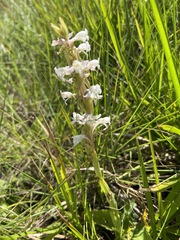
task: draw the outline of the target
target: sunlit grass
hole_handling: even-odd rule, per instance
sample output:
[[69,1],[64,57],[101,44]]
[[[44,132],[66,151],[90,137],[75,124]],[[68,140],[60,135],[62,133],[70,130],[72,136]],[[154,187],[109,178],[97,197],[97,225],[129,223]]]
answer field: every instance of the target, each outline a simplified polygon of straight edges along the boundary
[[108,215],[108,204],[98,186],[91,162],[87,161],[80,146],[72,150],[72,132],[77,132],[70,121],[74,110],[73,104],[69,104],[67,108],[60,96],[60,90],[65,88],[54,73],[54,67],[64,66],[65,62],[62,56],[57,54],[51,43],[56,37],[51,28],[51,23],[58,23],[59,15],[63,18],[69,29],[75,33],[85,28],[88,29],[92,49],[90,59],[100,58],[101,72],[92,76],[92,81],[101,85],[103,89],[103,98],[96,106],[96,114],[110,115],[112,120],[110,128],[103,132],[97,132],[95,140],[100,165],[104,170],[104,176],[115,195],[122,221],[122,234],[125,239],[147,238],[152,239],[178,239],[180,223],[178,216],[179,212],[179,182],[178,178],[179,162],[179,80],[179,39],[178,18],[179,10],[178,1],[154,1],[105,1],[63,1],[55,0],[51,1],[35,0],[28,1],[2,0],[0,4],[0,28],[1,32],[0,45],[0,69],[1,77],[0,100],[0,147],[1,151],[0,162],[0,227],[0,239],[16,239],[39,234],[49,240],[59,233],[69,239],[114,239],[114,229]]

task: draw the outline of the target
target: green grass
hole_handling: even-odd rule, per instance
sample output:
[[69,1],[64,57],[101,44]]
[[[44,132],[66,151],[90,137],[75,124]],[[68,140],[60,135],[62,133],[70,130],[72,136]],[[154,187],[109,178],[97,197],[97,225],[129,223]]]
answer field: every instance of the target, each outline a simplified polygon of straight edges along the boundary
[[95,108],[97,114],[102,113],[103,117],[111,115],[111,125],[106,131],[96,130],[95,143],[100,166],[104,171],[104,178],[115,195],[121,224],[120,229],[121,239],[161,239],[165,240],[180,239],[179,198],[179,151],[179,133],[180,129],[179,116],[179,77],[180,73],[179,60],[180,33],[179,28],[179,16],[180,8],[177,0],[124,1],[106,0],[80,1],[0,0],[0,74],[1,78],[0,97],[0,211],[0,239],[50,239],[64,237],[64,239],[118,239],[110,215],[108,202],[100,188],[95,173],[80,144],[76,148],[72,149],[72,136],[78,133],[80,128],[75,129],[71,122],[72,112],[77,111],[71,99],[66,106],[60,96],[60,90],[67,90],[65,85],[55,76],[54,67],[66,66],[66,63],[62,55],[57,55],[58,48],[51,47],[52,40],[57,38],[51,27],[51,23],[57,24],[60,15],[67,25],[70,32],[76,33],[86,28],[89,32],[91,48],[89,59],[100,59],[101,71],[92,75],[92,83],[101,85],[103,90],[103,99],[98,102]]

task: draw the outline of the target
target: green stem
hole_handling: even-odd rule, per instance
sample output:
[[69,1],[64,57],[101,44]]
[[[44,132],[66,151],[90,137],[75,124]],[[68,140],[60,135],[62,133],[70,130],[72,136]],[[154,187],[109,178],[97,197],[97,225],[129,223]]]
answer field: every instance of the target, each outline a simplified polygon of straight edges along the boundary
[[110,207],[110,213],[111,217],[114,227],[116,238],[116,239],[120,239],[121,226],[120,217],[118,210],[118,208],[117,203],[115,199],[114,194],[111,190],[107,183],[103,177],[99,163],[98,158],[94,145],[93,138],[93,134],[92,129],[89,125],[85,124],[84,129],[86,136],[88,139],[89,140],[86,145],[86,151],[89,157],[89,158],[92,162],[94,169],[96,175],[98,179],[99,185],[101,189],[101,190],[104,194],[105,195]]

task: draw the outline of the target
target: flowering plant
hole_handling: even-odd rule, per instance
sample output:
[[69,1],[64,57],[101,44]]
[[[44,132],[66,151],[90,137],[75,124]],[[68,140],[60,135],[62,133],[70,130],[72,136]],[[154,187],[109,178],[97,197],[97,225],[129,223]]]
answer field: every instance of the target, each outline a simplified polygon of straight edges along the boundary
[[[94,168],[95,173],[102,191],[105,195],[109,203],[111,210],[111,217],[114,224],[115,231],[118,239],[120,231],[120,219],[119,214],[117,208],[117,204],[115,200],[114,195],[103,177],[102,170],[99,165],[97,154],[95,149],[93,136],[95,130],[98,126],[103,125],[105,131],[110,124],[110,116],[102,117],[101,118],[101,114],[97,115],[94,115],[94,106],[98,100],[102,98],[102,90],[99,84],[91,85],[89,78],[92,71],[96,71],[100,69],[99,59],[88,60],[88,53],[91,49],[89,42],[89,38],[87,29],[79,32],[73,37],[73,33],[68,33],[68,29],[63,20],[59,17],[60,23],[60,27],[56,27],[53,23],[52,26],[55,31],[59,35],[58,39],[52,41],[52,46],[60,46],[59,54],[63,52],[68,65],[63,67],[54,68],[55,72],[60,80],[67,84],[67,87],[74,84],[75,93],[68,91],[59,91],[66,104],[68,100],[73,98],[77,100],[77,104],[81,112],[81,113],[73,112],[72,120],[72,124],[78,124],[82,125],[82,130],[81,134],[73,136],[73,147],[82,142],[85,144],[85,148],[87,156],[92,163]],[[85,54],[86,60],[81,57]]]

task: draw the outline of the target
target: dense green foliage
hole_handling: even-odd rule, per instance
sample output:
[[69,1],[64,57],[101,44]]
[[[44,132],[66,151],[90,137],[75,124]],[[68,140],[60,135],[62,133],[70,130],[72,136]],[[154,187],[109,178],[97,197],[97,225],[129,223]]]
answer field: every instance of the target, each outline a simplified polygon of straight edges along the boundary
[[59,15],[63,18],[71,32],[76,33],[85,28],[89,31],[91,48],[90,59],[100,58],[101,71],[92,75],[92,81],[101,85],[103,89],[103,98],[96,106],[96,112],[111,117],[111,126],[105,131],[96,131],[95,142],[100,165],[104,170],[104,177],[115,195],[121,219],[120,233],[122,239],[161,239],[166,240],[179,239],[180,235],[179,199],[180,185],[179,141],[180,131],[179,113],[180,99],[180,88],[178,79],[180,74],[179,56],[180,36],[180,7],[177,0],[168,1],[142,0],[83,0],[79,1],[63,0],[0,0],[0,77],[0,191],[0,239],[43,239],[48,240],[53,239],[114,239],[114,227],[109,216],[109,206],[97,183],[91,162],[87,161],[80,146],[72,149],[72,135],[77,131],[70,121],[74,110],[73,100],[66,106],[60,96],[60,89],[65,90],[65,86],[54,73],[54,68],[67,65],[62,55],[57,53],[58,49],[51,46],[52,40],[57,38],[51,27],[51,23],[58,24]]

